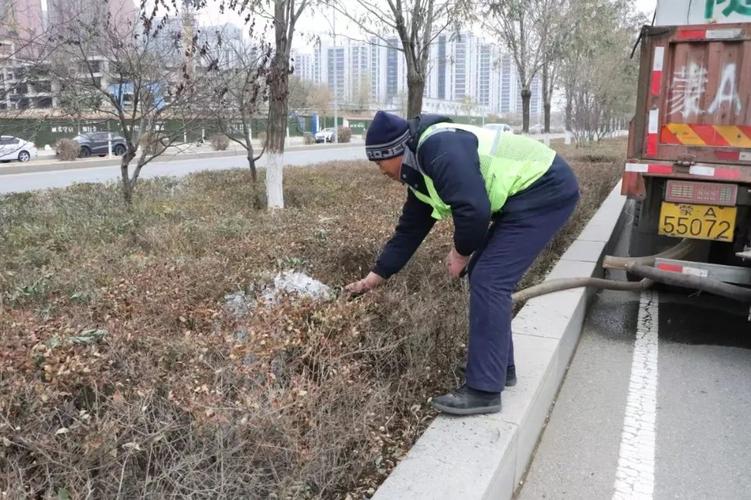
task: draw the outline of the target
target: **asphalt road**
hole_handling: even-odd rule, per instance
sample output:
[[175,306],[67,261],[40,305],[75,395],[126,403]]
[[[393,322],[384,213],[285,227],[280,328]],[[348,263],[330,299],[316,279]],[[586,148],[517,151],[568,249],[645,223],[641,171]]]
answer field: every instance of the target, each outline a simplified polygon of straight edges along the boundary
[[[119,166],[85,167],[81,168],[46,172],[36,172],[0,175],[0,194],[60,187],[83,182],[100,182],[117,181],[120,175]],[[145,166],[142,172],[142,178],[150,178],[160,176],[172,176],[179,177],[197,171],[248,168],[247,161],[243,155],[236,156],[163,161],[156,161]],[[292,150],[285,153],[286,164],[292,166],[301,166],[330,161],[366,159],[363,144],[353,146],[316,149]],[[265,167],[265,156],[258,163],[259,167]]]
[[725,299],[660,288],[656,293],[600,292],[591,305],[579,344],[525,481],[518,495],[519,499],[606,499],[613,498],[670,499],[751,499],[751,433],[749,429],[751,401],[751,323],[747,322],[748,309]]

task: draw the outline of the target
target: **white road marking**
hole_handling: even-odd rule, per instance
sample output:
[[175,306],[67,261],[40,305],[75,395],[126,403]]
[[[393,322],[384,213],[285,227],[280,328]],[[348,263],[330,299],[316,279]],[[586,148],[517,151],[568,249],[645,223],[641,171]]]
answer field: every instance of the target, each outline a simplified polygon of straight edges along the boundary
[[658,378],[658,292],[642,291],[640,304],[626,409],[621,439],[613,500],[635,499],[652,499],[654,490],[657,388]]

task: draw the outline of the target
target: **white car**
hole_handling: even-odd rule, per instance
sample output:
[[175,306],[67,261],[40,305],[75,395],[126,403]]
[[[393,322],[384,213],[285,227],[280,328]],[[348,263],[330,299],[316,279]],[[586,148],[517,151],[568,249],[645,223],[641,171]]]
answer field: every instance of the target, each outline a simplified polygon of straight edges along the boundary
[[513,132],[513,128],[509,125],[504,123],[488,123],[483,126],[483,128],[491,130],[505,132],[503,133],[509,132]]
[[17,160],[22,162],[26,162],[37,157],[37,149],[33,143],[13,136],[0,136],[0,161],[4,161]]
[[315,134],[314,138],[316,143],[333,142],[334,138],[335,130],[334,128],[324,128]]

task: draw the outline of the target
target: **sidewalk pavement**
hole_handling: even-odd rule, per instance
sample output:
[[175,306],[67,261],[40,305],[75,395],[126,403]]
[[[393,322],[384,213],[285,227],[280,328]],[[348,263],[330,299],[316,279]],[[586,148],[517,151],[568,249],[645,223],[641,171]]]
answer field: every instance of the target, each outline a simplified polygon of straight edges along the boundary
[[[37,159],[24,163],[16,162],[0,163],[0,175],[75,169],[119,165],[120,161],[118,157],[105,157],[81,158],[71,161],[63,161],[55,159],[54,151],[40,150]],[[224,157],[246,155],[246,150],[237,143],[231,143],[227,150],[221,151],[216,151],[207,143],[200,144],[194,143],[181,144],[170,148],[155,160],[160,162],[204,158]],[[286,140],[285,149],[290,150],[321,149],[337,148],[357,146],[365,143],[360,136],[353,136],[350,143],[332,144],[314,144],[304,145],[302,137],[291,137]],[[261,143],[254,141],[253,146],[255,155],[259,154],[262,148]]]

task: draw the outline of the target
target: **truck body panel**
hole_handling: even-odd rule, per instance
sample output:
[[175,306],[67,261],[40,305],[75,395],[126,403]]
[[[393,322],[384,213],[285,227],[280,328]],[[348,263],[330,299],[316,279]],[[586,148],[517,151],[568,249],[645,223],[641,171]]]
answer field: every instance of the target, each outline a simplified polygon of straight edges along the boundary
[[733,25],[678,27],[648,27],[643,31],[642,64],[637,112],[630,131],[629,158],[673,162],[727,164],[733,166],[751,166],[751,23]]

